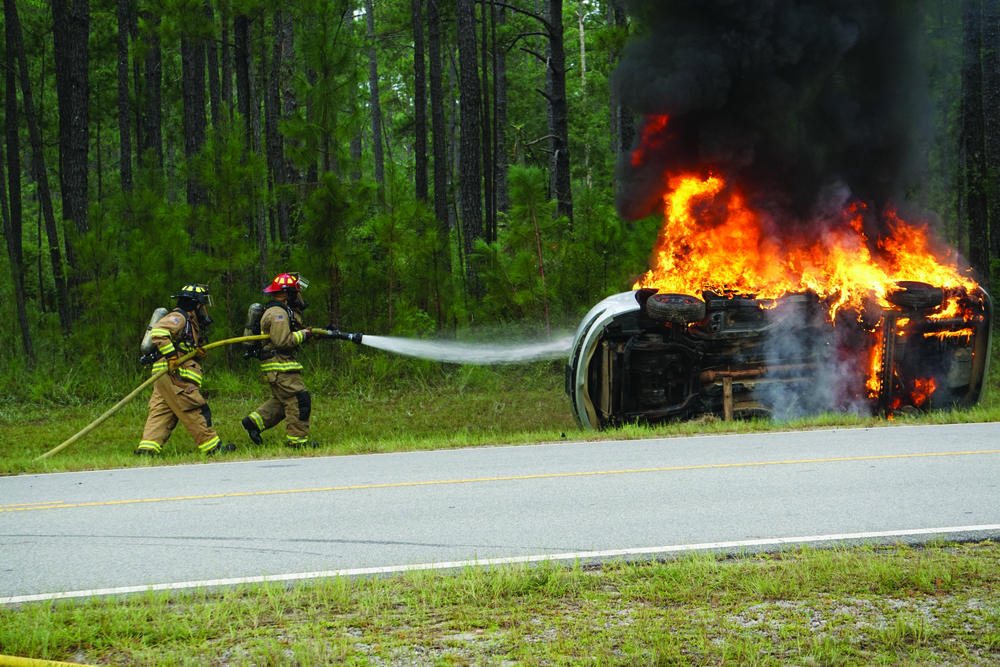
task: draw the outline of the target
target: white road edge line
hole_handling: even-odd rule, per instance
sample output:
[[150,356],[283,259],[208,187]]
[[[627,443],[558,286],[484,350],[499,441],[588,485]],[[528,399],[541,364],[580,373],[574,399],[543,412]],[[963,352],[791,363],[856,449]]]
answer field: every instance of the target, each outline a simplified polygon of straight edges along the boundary
[[574,560],[593,561],[617,557],[768,546],[790,545],[913,536],[933,536],[959,533],[1000,531],[1000,524],[915,529],[745,540],[682,545],[565,553],[559,554],[490,558],[448,562],[346,569],[325,571],[171,583],[16,596],[0,598],[0,605],[52,600],[210,587],[340,577],[404,573],[410,571],[456,569],[511,564]]

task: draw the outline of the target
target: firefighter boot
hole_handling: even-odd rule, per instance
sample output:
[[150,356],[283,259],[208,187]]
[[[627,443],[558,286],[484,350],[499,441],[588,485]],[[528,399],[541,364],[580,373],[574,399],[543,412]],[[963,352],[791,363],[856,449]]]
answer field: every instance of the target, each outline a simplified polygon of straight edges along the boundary
[[249,416],[242,419],[241,424],[246,431],[251,441],[255,444],[259,445],[263,444],[261,432],[256,422]]
[[286,446],[293,449],[310,448],[314,449],[320,447],[320,442],[313,440],[306,440],[305,438],[297,439],[299,438],[294,439],[289,437],[286,443]]
[[153,441],[142,441],[134,452],[136,455],[156,457],[161,454],[161,446],[157,443]]
[[214,455],[222,453],[231,452],[236,450],[236,445],[231,443],[223,443],[219,442],[213,447],[204,451],[205,455]]

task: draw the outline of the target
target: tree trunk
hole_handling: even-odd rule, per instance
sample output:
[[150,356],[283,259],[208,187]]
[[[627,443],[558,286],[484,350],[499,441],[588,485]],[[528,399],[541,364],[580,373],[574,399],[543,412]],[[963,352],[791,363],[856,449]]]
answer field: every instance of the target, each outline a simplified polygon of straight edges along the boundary
[[382,116],[380,104],[377,59],[375,37],[375,26],[372,0],[365,0],[365,10],[367,25],[367,34],[369,42],[369,79],[372,137],[374,159],[375,163],[375,179],[378,190],[378,201],[383,205],[385,201],[384,182],[384,159],[382,129]]
[[220,90],[222,103],[228,109],[229,119],[231,120],[233,116],[233,68],[232,53],[230,47],[230,32],[229,28],[230,22],[228,15],[223,14],[221,21],[222,22],[221,35],[221,75]]
[[482,98],[482,161],[485,211],[484,230],[484,238],[489,242],[495,241],[496,235],[495,203],[493,193],[493,162],[491,146],[491,131],[492,125],[490,121],[489,46],[487,35],[488,22],[487,15],[487,7],[492,8],[492,5],[481,4],[481,46],[482,80],[481,84]]
[[[494,45],[495,60],[494,70],[495,90],[495,171],[496,195],[497,209],[501,212],[507,212],[510,208],[510,204],[507,175],[509,164],[506,145],[507,105],[506,51]],[[506,25],[506,8],[500,6],[499,11],[498,22],[501,27]]]
[[[586,114],[586,104],[587,100],[586,89],[587,84],[586,73],[586,53],[585,36],[584,15],[585,11],[584,4],[584,0],[580,0],[577,13],[579,33],[580,55],[581,93],[581,101]],[[587,188],[591,188],[591,170],[589,162],[590,148],[589,144],[585,139],[584,148],[584,157],[585,181]]]
[[[2,216],[11,274],[15,294],[14,296],[25,358],[29,366],[33,366],[36,360],[28,321],[24,285],[24,273],[22,239],[22,216],[19,208],[16,219],[13,218],[13,212],[8,210],[7,190],[1,185],[6,178],[3,162],[3,147],[0,141],[0,212]],[[19,180],[21,174],[14,172]],[[5,121],[10,122],[9,115]]]
[[428,43],[432,136],[433,140],[434,176],[434,209],[441,238],[446,238],[449,230],[448,219],[447,187],[448,173],[448,140],[445,124],[443,83],[439,4],[439,0],[428,0]]
[[157,19],[150,34],[150,42],[146,60],[146,74],[148,108],[147,115],[149,146],[153,149],[156,160],[156,167],[160,169],[164,168],[164,155],[162,137],[162,107],[161,103],[162,89],[162,66],[161,41],[158,31],[161,20]]
[[424,33],[422,13],[422,0],[411,0],[412,18],[414,37],[414,122],[415,188],[416,198],[429,203],[427,139],[427,88],[424,49]]
[[[21,186],[20,144],[15,72],[17,65],[16,40],[11,34],[11,21],[5,17],[5,24],[7,28],[6,55],[5,125],[7,144],[6,159],[10,176],[9,182],[10,204],[8,209],[7,188],[3,183],[8,180],[4,171],[3,151],[0,145],[0,203],[16,306],[25,356],[30,366],[35,364],[35,356],[26,309],[24,285],[23,239],[22,235],[23,217]],[[10,4],[13,10],[15,0],[6,0],[5,5]]]
[[[244,120],[246,132],[246,144],[248,152],[259,152],[260,128],[259,105],[256,100],[250,27],[250,18],[245,15],[237,15],[234,20],[234,42],[237,106]],[[253,218],[249,221],[258,245],[259,257],[259,281],[262,287],[270,281],[267,270],[267,232],[262,203],[258,200]]]
[[[132,107],[134,111],[134,127],[135,133],[134,137],[136,161],[137,167],[141,169],[144,165],[143,158],[143,153],[147,147],[144,131],[144,125],[141,101],[144,99],[142,90],[143,74],[140,58],[133,58],[133,79],[132,83],[135,103]],[[129,34],[133,45],[139,41],[138,18],[139,11],[130,11],[129,16]]]
[[[272,101],[272,80],[275,74],[274,69],[274,45],[272,41],[272,60],[270,65],[267,60],[268,51],[263,45],[267,36],[266,31],[266,21],[260,21],[261,33],[258,39],[261,44],[260,55],[261,88],[263,92],[263,146],[266,169],[262,191],[267,191],[269,195],[268,200],[273,203],[274,199],[273,163],[271,151],[272,133],[271,123],[274,122],[274,133],[277,134],[277,118],[275,112],[279,103]],[[269,204],[266,208],[267,228],[270,246],[276,242],[276,215],[275,206]]]
[[[208,73],[210,108],[212,127],[217,130],[220,126],[222,101],[221,97],[218,47],[215,40],[205,40],[206,54]],[[204,6],[204,11],[207,22],[214,30],[215,16],[211,5],[207,1]]]
[[266,72],[266,49],[263,45],[265,37],[264,32],[264,21],[261,19],[255,23],[259,26],[259,35],[255,40],[251,34],[250,48],[248,52],[248,73],[250,98],[250,118],[252,133],[252,145],[255,153],[261,156],[263,149],[263,129],[261,116],[262,112],[262,97],[259,89],[266,87],[266,83],[262,81],[258,83],[259,76],[254,56],[253,43],[261,44],[260,51],[261,73]]
[[[552,60],[552,38],[550,30],[549,39],[545,44],[544,59],[545,89],[543,95],[546,100],[546,128],[549,184],[549,197],[553,199],[557,188],[556,184],[557,168],[556,162],[557,142],[553,111],[553,71],[551,66]],[[544,0],[543,15],[547,18],[551,13],[551,7],[550,0]]]
[[[635,130],[633,113],[629,107],[617,100],[617,106],[615,110],[618,142],[616,152],[618,156],[630,154]],[[614,19],[614,25],[627,31],[629,26],[626,14],[620,0],[612,0]]]
[[392,139],[393,135],[392,130],[392,114],[381,114],[383,130],[382,133],[385,150],[385,159],[390,165],[394,163],[392,151]]
[[[281,72],[281,78],[280,83],[284,117],[289,117],[296,113],[298,107],[297,100],[293,87],[295,75],[294,64],[294,35],[292,18],[283,19],[282,32],[283,38]],[[291,250],[291,242],[297,227],[291,206],[285,203],[288,214],[284,219],[284,226],[281,225],[282,220],[279,216],[279,239],[282,245],[282,258],[286,263],[289,259]],[[285,174],[283,182],[287,184],[295,184],[301,181],[300,172],[293,166],[289,160],[285,159],[282,165]],[[283,146],[287,143],[287,139],[282,136],[281,141]]]
[[[73,221],[78,234],[85,234],[89,229],[88,157],[89,147],[89,37],[90,31],[89,0],[74,0],[71,6],[67,0],[52,0],[55,67],[59,113],[61,194],[64,219]],[[73,266],[71,244],[67,243],[67,261]]]
[[[352,174],[352,179],[358,182],[361,178],[360,168],[361,152],[361,124],[356,124],[350,148],[351,156],[356,159],[355,164],[359,166],[356,178]],[[319,184],[319,169],[318,160],[312,160],[308,166],[306,173],[306,183]],[[307,96],[306,108],[306,121],[311,124],[314,120],[313,115],[314,99],[315,95]],[[315,88],[319,77],[312,68],[307,67],[305,73],[307,82],[311,88]],[[351,108],[355,108],[355,87],[351,86],[349,92],[351,103]],[[353,18],[347,22],[349,31],[353,23]],[[325,137],[319,139],[319,143],[326,141]],[[319,159],[327,160],[328,156],[324,155]],[[322,146],[320,152],[322,153],[326,146]]]
[[[460,167],[460,155],[459,140],[457,140],[459,119],[458,104],[458,96],[449,94],[448,134],[448,190],[453,192],[455,185],[455,179]],[[459,264],[463,265],[462,233],[460,228],[458,210],[459,202],[453,198],[448,207],[449,229],[457,230],[459,237]],[[448,46],[448,65],[449,83],[446,90],[453,91],[458,85],[459,76],[454,50],[458,47]]]
[[562,0],[548,0],[549,8],[548,19],[552,27],[549,43],[551,50],[551,57],[547,68],[551,76],[551,102],[553,121],[553,132],[556,138],[554,143],[555,183],[555,196],[557,200],[557,215],[567,217],[571,228],[573,221],[573,209],[570,170],[568,115],[568,107],[566,91],[566,69],[562,15]]
[[[351,123],[349,153],[351,165],[349,178],[352,183],[359,183],[363,176],[362,169],[363,139],[364,123]],[[344,27],[350,43],[355,44],[360,43],[356,38],[357,29],[355,16],[353,12],[347,12],[343,18]],[[351,85],[348,92],[348,108],[352,110],[359,109],[358,98],[359,85]],[[311,112],[311,108],[307,103],[307,118]],[[315,78],[315,73],[310,71],[309,74]],[[341,276],[338,271],[337,276]]]
[[[610,91],[609,100],[609,126],[611,143],[609,147],[614,155],[617,163],[620,147],[620,142],[618,138],[618,112],[619,98],[613,86]],[[615,2],[610,2],[607,7],[606,20],[606,25],[609,31],[615,27]],[[615,51],[609,48],[607,56],[607,63],[610,70],[613,70],[616,64]]]
[[[439,0],[427,0],[429,75],[433,153],[434,210],[437,226],[437,242],[434,251],[434,263],[437,274],[447,276],[451,274],[451,256],[450,233],[451,228],[448,205],[449,139],[445,124],[441,39],[441,22],[439,10]],[[436,312],[438,329],[445,325],[444,305],[438,288],[436,292]]]
[[252,127],[250,114],[251,99],[250,95],[251,77],[250,70],[251,66],[250,21],[246,15],[239,15],[234,18],[234,64],[236,83],[237,110],[242,117],[245,124],[247,146],[252,149]]
[[72,319],[68,287],[65,277],[58,233],[52,205],[51,193],[49,188],[47,171],[44,161],[44,146],[32,96],[27,62],[15,0],[4,0],[4,9],[7,43],[9,48],[13,47],[18,61],[18,71],[25,117],[29,130],[32,158],[32,171],[38,187],[38,194],[44,219],[53,276],[57,291],[57,307],[61,326],[64,332],[69,333],[72,325]]
[[981,0],[962,0],[963,17],[962,112],[962,134],[965,156],[965,206],[969,232],[969,260],[979,280],[988,286],[990,278],[989,233],[985,182],[986,176],[985,143],[983,113],[983,80],[981,54],[982,44]]
[[119,137],[120,141],[120,173],[122,190],[127,192],[132,190],[131,140],[128,68],[129,4],[128,0],[118,0],[118,31],[117,38]]
[[[205,56],[204,41],[199,38],[181,37],[184,146],[185,155],[189,163],[198,154],[205,142],[206,121],[205,108]],[[207,194],[192,173],[187,180],[187,201],[193,207],[201,206],[207,203]]]
[[[286,166],[284,154],[284,140],[278,129],[278,121],[282,112],[281,97],[282,66],[286,61],[284,50],[287,37],[282,13],[278,10],[273,17],[274,40],[271,64],[265,108],[268,167],[271,176],[272,190],[280,190],[288,181],[288,170]],[[290,215],[288,203],[279,197],[275,205],[275,216],[277,220],[277,230],[281,245],[282,256],[287,260],[289,251],[289,219]]]
[[[459,194],[461,205],[460,214],[466,258],[474,250],[476,240],[484,238],[482,206],[482,172],[480,164],[479,127],[480,112],[479,89],[476,54],[475,9],[474,0],[458,0],[456,25],[459,54],[460,128]],[[465,262],[469,293],[477,300],[482,296],[480,282],[471,262]]]
[[996,0],[992,0],[983,4],[983,96],[987,201],[989,225],[990,258],[1000,258],[1000,185],[997,180],[1000,176],[1000,4]]
[[[268,238],[264,202],[260,193],[266,188],[266,183],[261,182],[256,184],[255,198],[256,224],[261,282],[262,287],[270,282],[268,267],[269,254],[268,249]],[[261,107],[256,80],[252,50],[247,52],[249,68],[248,75],[250,89],[250,115],[252,139],[252,151],[259,156],[262,152],[262,136]],[[262,72],[264,68],[262,64]]]

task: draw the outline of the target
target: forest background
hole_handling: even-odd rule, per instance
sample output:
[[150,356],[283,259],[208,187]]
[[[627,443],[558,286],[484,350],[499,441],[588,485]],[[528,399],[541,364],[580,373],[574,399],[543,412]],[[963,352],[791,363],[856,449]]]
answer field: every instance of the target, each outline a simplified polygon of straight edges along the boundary
[[[108,373],[136,378],[139,343],[151,313],[187,282],[207,283],[215,296],[213,340],[241,334],[247,308],[277,273],[296,270],[309,280],[307,321],[370,334],[473,339],[501,329],[543,339],[551,330],[571,328],[602,297],[628,289],[647,267],[661,219],[626,221],[614,212],[615,164],[632,150],[642,121],[617,99],[608,81],[629,39],[645,29],[618,0],[303,0],[285,4],[262,0],[4,0],[0,196],[6,252],[0,260],[0,393],[7,400],[101,396]],[[1000,252],[1000,210],[995,173],[1000,166],[1000,2],[930,0],[914,4],[924,17],[924,63],[935,119],[909,199],[936,215],[941,232],[988,286]],[[228,349],[216,364],[243,369],[242,350]]]

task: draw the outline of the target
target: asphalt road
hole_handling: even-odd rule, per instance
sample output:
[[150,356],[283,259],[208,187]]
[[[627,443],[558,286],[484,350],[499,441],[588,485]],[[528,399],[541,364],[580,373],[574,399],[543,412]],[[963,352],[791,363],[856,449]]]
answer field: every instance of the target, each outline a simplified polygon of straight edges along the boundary
[[0,603],[256,580],[394,571],[411,567],[449,567],[468,562],[649,557],[693,549],[772,550],[790,543],[837,543],[1000,538],[1000,424],[970,424],[586,443],[572,443],[378,455],[239,462],[0,478]]

